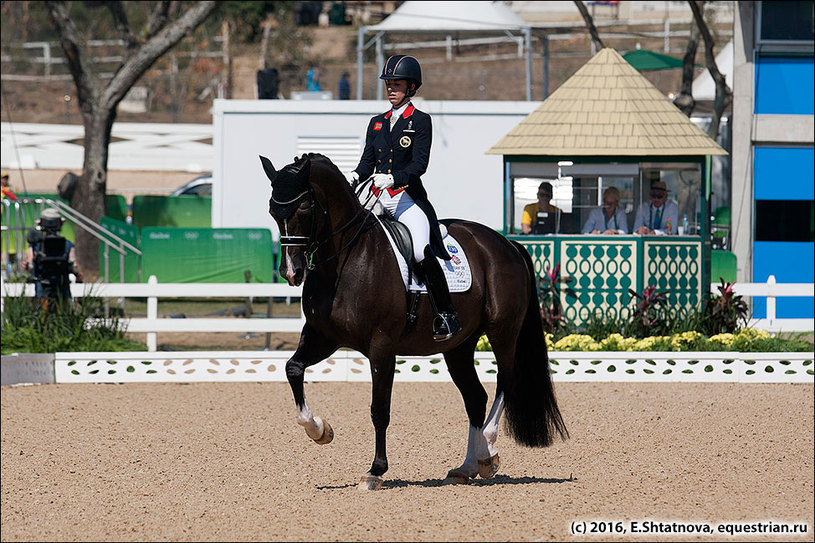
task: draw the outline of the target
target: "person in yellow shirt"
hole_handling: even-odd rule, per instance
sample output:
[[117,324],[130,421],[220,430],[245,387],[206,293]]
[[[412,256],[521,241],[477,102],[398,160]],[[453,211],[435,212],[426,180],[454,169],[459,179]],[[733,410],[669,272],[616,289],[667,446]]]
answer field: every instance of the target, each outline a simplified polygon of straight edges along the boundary
[[523,234],[536,234],[551,233],[542,231],[539,222],[539,214],[547,214],[551,213],[557,215],[561,214],[562,210],[550,204],[553,197],[553,187],[551,183],[547,182],[542,182],[539,186],[537,195],[538,201],[525,206],[521,222],[521,229]]

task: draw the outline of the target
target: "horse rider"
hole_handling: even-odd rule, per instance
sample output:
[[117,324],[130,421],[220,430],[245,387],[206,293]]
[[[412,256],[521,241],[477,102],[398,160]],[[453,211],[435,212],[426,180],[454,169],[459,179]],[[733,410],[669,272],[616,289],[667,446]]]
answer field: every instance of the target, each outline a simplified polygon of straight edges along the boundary
[[370,119],[367,129],[365,147],[358,165],[345,176],[354,188],[361,180],[373,179],[371,190],[379,197],[379,202],[400,222],[408,226],[413,242],[413,255],[419,277],[425,281],[435,317],[433,323],[433,336],[436,341],[445,341],[461,329],[445,278],[437,259],[450,260],[442,239],[436,214],[420,178],[428,167],[432,138],[432,124],[430,115],[415,108],[411,100],[422,83],[421,66],[413,56],[395,55],[389,58],[383,67],[380,79],[384,81],[391,109]]

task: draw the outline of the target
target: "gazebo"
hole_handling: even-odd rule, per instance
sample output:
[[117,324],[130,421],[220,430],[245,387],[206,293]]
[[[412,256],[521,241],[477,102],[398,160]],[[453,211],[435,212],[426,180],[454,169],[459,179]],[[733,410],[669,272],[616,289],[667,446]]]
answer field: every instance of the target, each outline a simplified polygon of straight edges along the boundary
[[[389,16],[377,25],[366,26],[358,28],[357,61],[357,100],[362,100],[363,78],[363,52],[375,43],[378,67],[385,63],[382,40],[386,33],[407,33],[436,34],[446,36],[467,34],[472,35],[497,34],[514,37],[513,32],[523,36],[526,65],[526,100],[531,101],[532,76],[531,59],[531,27],[503,2],[467,2],[464,10],[461,2],[451,1],[406,1]],[[380,87],[377,92],[377,99],[382,99],[382,91]],[[365,41],[366,35],[370,33],[375,34],[369,41]]]
[[[575,279],[571,286],[574,295],[561,295],[568,319],[583,323],[596,308],[618,315],[625,311],[631,299],[629,289],[639,292],[649,284],[669,293],[669,299],[675,307],[695,308],[707,294],[710,277],[709,217],[710,177],[710,156],[727,154],[615,50],[608,48],[601,50],[538,107],[493,146],[487,153],[504,155],[505,233],[517,234],[522,206],[535,198],[523,199],[544,179],[555,185],[555,204],[565,210],[559,235],[518,237],[532,255],[539,273],[560,263],[563,273]],[[688,216],[690,228],[681,236],[613,236],[579,235],[590,210],[600,204],[603,189],[615,185],[623,194],[622,202],[631,228],[637,208],[654,178],[666,182],[679,207],[679,217]]]

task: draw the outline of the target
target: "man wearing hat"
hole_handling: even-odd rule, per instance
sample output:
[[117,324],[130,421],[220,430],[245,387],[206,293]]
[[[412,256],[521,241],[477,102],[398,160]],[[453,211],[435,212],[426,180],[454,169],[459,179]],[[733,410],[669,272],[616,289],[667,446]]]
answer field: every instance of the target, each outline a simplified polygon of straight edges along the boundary
[[668,190],[664,181],[652,180],[650,186],[650,202],[640,204],[634,223],[634,233],[642,235],[665,234],[676,235],[678,222],[678,206],[676,201],[668,198]]

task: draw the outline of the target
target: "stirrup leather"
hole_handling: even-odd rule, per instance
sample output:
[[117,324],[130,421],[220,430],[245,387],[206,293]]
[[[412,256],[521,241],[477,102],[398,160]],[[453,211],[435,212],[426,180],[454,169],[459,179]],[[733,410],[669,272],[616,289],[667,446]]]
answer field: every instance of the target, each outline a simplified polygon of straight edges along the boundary
[[462,330],[455,313],[442,312],[435,316],[433,322],[433,339],[437,341],[444,341],[451,338],[455,333]]

